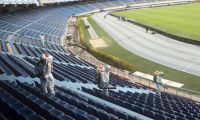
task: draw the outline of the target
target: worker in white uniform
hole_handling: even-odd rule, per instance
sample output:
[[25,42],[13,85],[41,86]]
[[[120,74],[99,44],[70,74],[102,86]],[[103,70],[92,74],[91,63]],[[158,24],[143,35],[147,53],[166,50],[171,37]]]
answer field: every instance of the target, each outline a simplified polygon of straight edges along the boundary
[[[108,65],[107,64],[103,70],[102,69],[101,76],[101,86],[107,86],[109,82],[110,76],[110,66]],[[109,95],[108,90],[109,89],[103,89],[104,94],[108,96]]]
[[156,91],[157,94],[160,95],[161,95],[160,88],[161,87],[163,83],[162,82],[163,72],[158,72],[157,70],[156,76],[156,80],[155,78],[156,82],[155,80],[157,90]]
[[50,94],[55,95],[54,86],[54,78],[52,74],[53,66],[53,56],[51,55],[47,52],[46,51],[43,55],[42,53],[41,59],[45,59],[46,61],[45,67],[46,65],[43,75],[40,80],[41,81],[41,85],[43,92],[48,93],[48,89],[50,93]]

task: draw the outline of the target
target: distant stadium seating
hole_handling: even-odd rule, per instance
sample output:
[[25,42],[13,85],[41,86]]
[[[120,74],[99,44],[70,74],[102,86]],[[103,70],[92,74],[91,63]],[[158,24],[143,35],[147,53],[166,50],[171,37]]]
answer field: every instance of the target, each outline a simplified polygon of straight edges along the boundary
[[39,5],[38,0],[1,0],[0,3],[0,4],[9,5],[20,5],[24,4],[25,5],[32,4]]
[[[142,1],[138,0],[105,0],[101,1],[84,3],[52,7],[33,9],[34,10],[23,11],[12,14],[0,15],[0,76],[5,74],[6,78],[0,78],[0,119],[14,119],[23,120],[27,119],[32,120],[45,120],[43,119],[56,120],[60,119],[67,120],[122,120],[120,119],[131,120],[143,119],[134,117],[133,113],[141,114],[142,116],[159,120],[169,120],[174,119],[179,120],[186,119],[191,120],[200,119],[200,105],[190,100],[165,93],[160,96],[156,95],[155,92],[139,84],[131,82],[114,74],[111,74],[110,84],[118,86],[116,90],[110,90],[110,96],[105,96],[100,89],[96,88],[97,84],[95,80],[95,71],[96,67],[85,61],[67,52],[62,45],[62,41],[69,17],[72,15],[110,7],[123,6],[131,4],[136,4],[145,2],[157,1],[155,0],[146,0]],[[53,74],[56,79],[56,82],[62,82],[67,84],[66,87],[71,88],[68,84],[76,85],[75,88],[69,89],[64,88],[64,86],[56,83],[56,97],[41,92],[40,86],[34,73],[34,66],[39,59],[40,55],[45,51],[48,51],[54,58],[53,64],[54,64]],[[36,4],[34,1],[22,1],[9,1],[7,0],[2,3],[9,4]],[[126,113],[112,107],[112,105],[121,106],[123,109],[131,111],[131,114]],[[44,35],[46,40],[43,47],[40,39],[40,35]],[[67,0],[57,1],[56,2],[64,2]],[[111,104],[104,104],[105,101]],[[104,101],[104,102],[98,100],[100,99]]]
[[[90,2],[89,5],[85,5],[88,3],[86,2],[85,2],[86,4],[79,6],[79,8],[86,9],[83,7],[87,6],[91,9],[89,10],[91,10],[96,7],[100,9],[102,9],[107,7],[111,7],[122,6],[132,4],[139,3],[150,2],[154,2],[158,0],[147,0],[143,1],[139,0],[96,0],[98,1],[94,3],[93,1],[91,5],[90,6]],[[1,0],[0,3],[0,4],[4,4],[5,6],[8,5],[29,5],[33,4],[39,6],[41,4],[46,4],[61,3],[65,3],[73,1],[80,1],[78,0]],[[90,7],[93,6],[95,7]]]

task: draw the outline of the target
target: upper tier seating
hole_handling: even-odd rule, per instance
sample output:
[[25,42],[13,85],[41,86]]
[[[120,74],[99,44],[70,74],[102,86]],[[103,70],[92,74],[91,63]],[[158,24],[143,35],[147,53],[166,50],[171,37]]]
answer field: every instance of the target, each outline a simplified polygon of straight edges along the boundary
[[[13,15],[5,15],[0,17],[0,34],[2,34],[2,38],[1,36],[0,39],[4,40],[8,39],[9,41],[13,41],[16,39],[26,39],[26,41],[30,40],[36,40],[34,41],[40,40],[40,35],[44,35],[47,42],[50,42],[60,44],[60,40],[62,36],[63,35],[67,24],[67,20],[70,15],[72,14],[69,9],[65,10],[67,12],[64,12],[60,11],[64,8],[61,8],[57,9],[49,9],[51,10],[45,9],[41,9],[24,12],[19,12]],[[12,35],[11,40],[5,35],[10,34]]]
[[[122,6],[126,4],[126,5],[129,4],[134,4],[136,0],[96,0],[99,2],[103,4],[108,7],[118,6]],[[37,0],[1,0],[0,3],[0,4],[9,5],[29,5],[33,4],[38,6],[39,5],[39,1]],[[72,0],[52,0],[53,1],[47,0],[42,0],[40,1],[44,4],[59,3],[66,3],[68,2]],[[146,2],[154,2],[158,0],[141,0],[140,4],[141,3]],[[101,6],[101,4],[99,7],[102,8],[106,8]],[[95,5],[97,5],[96,3]],[[74,1],[76,0],[73,0]]]
[[33,4],[38,5],[39,4],[37,0],[1,0],[0,3],[0,4],[9,5],[26,5]]

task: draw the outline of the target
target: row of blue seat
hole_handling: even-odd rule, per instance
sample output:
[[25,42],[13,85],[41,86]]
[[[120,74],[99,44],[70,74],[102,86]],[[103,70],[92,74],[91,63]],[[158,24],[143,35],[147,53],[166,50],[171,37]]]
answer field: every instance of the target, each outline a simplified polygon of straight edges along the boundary
[[[66,120],[74,120],[73,118],[67,115],[55,107],[55,104],[54,106],[50,104],[44,100],[39,98],[28,91],[19,86],[14,83],[6,82],[1,82],[1,87],[6,90],[6,91],[10,93],[20,101],[24,103],[28,108],[33,110],[37,115],[39,115],[45,119],[53,119],[57,120],[61,119]],[[47,94],[45,95],[43,95],[51,99],[52,97]],[[58,104],[63,105],[63,101],[62,103],[58,102]]]
[[[16,15],[8,16],[10,15],[1,16],[0,21],[2,21],[0,25],[0,30],[3,31],[1,30],[8,31],[5,33],[4,31],[4,34],[11,33],[13,33],[14,36],[18,35],[26,37],[28,39],[35,39],[40,40],[40,35],[44,35],[46,41],[52,41],[50,42],[60,43],[60,39],[62,36],[64,32],[66,25],[67,20],[69,16],[69,15],[66,11],[66,13],[61,12],[58,10],[47,10],[43,9],[40,11],[41,10],[36,10],[32,12],[28,12],[28,14],[22,15],[20,12],[15,14]],[[8,38],[4,37],[2,37],[6,40]],[[30,18],[25,18],[28,17]]]
[[[164,93],[160,96],[152,94],[147,94],[143,93],[143,94],[138,93],[134,93],[128,92],[128,94],[127,94],[123,92],[119,92],[109,91],[109,97],[105,96],[101,91],[97,89],[93,89],[93,90],[83,87],[82,86],[82,90],[85,92],[93,95],[107,100],[113,103],[117,104],[126,108],[144,115],[154,119],[159,119],[157,120],[164,119],[168,120],[172,119],[183,120],[189,119],[187,120],[192,120],[199,119],[200,112],[199,109],[200,106],[192,101],[187,99],[180,98],[176,96],[169,95]],[[169,96],[173,99],[164,99],[163,95],[165,98]],[[193,106],[191,110],[190,107],[187,106]]]
[[8,52],[8,47],[7,49],[6,41],[3,41],[2,39],[1,43],[2,51],[7,52]]
[[38,115],[33,111],[25,105],[20,101],[4,90],[0,88],[0,106],[1,104],[0,111],[0,115],[1,115],[0,119],[3,120],[10,119],[27,120],[35,120],[33,119],[41,120],[45,120],[39,115]]
[[[61,53],[60,52],[64,54],[65,53],[66,53],[65,51],[61,46],[53,44],[45,43],[45,48],[40,48],[41,44],[40,46],[41,43],[38,43],[36,40],[35,44],[36,42],[37,44],[34,45],[36,46],[32,45],[31,46],[29,45],[25,45],[17,43],[11,43],[15,48],[16,46],[16,48],[18,52],[17,54],[21,54],[23,55],[35,57],[39,57],[43,51],[44,52],[45,50],[52,51],[53,51],[57,53]],[[37,54],[39,53],[40,55]],[[31,54],[32,53],[34,54]]]
[[[22,108],[25,112],[22,114],[20,114],[21,119],[29,119],[29,120],[38,118],[38,120],[47,119],[53,119],[74,120],[72,119],[85,120],[119,120],[121,117],[125,120],[136,120],[136,118],[126,115],[126,114],[114,109],[110,107],[99,103],[89,98],[81,99],[81,96],[74,92],[58,87],[56,87],[56,95],[55,97],[48,94],[41,93],[41,92],[40,88],[36,87],[32,84],[24,83],[17,81],[17,85],[15,82],[4,81],[0,81],[0,95],[1,95],[0,99],[0,104],[1,104],[5,103],[1,101],[1,99],[6,99],[7,104],[9,104],[3,112],[1,110],[0,113],[5,119],[6,116],[2,113],[6,111],[5,110],[10,109],[15,109],[17,110],[13,112],[13,116],[17,116],[19,112],[20,112]],[[12,104],[16,104],[15,101],[21,105],[16,105],[12,107],[9,106]],[[10,95],[9,99],[7,99],[7,94],[11,94]],[[37,82],[37,86],[41,87],[40,86]]]
[[[49,43],[45,44],[45,45],[47,49],[36,47],[31,46],[23,45],[16,43],[11,43],[13,48],[14,46],[18,52],[18,53],[15,55],[20,54],[27,56],[36,57],[40,57],[42,53],[45,53],[43,52],[48,51],[52,56],[53,54],[54,60],[61,62],[76,64],[83,66],[83,65],[85,66],[89,66],[87,67],[92,66],[86,62],[83,61],[79,59],[75,58],[75,56],[66,54],[64,49],[58,45],[48,44]],[[55,49],[50,49],[53,48]]]
[[10,59],[4,54],[0,54],[0,59],[3,64],[7,66],[7,67],[4,68],[6,71],[8,67],[10,70],[11,72],[12,70],[12,74],[13,73],[17,76],[22,76],[26,77],[30,75],[23,69],[17,65],[14,63],[16,62],[14,62]]
[[16,55],[21,54],[27,56],[38,57],[47,50],[48,51],[55,57],[55,61],[56,60],[63,62],[76,64],[88,66],[91,66],[91,64],[86,63],[88,62],[83,62],[83,61],[78,59],[71,55],[67,55],[64,49],[65,48],[63,48],[59,45],[52,44],[46,43],[45,45],[47,49],[31,46],[23,45],[16,43],[7,43],[6,41],[2,40],[1,43],[2,48],[1,46],[1,48],[3,52],[8,52],[8,49],[7,44],[11,45],[11,47]]
[[[2,72],[3,70],[3,73],[7,73],[9,75],[13,74],[17,76],[24,76],[24,77],[28,76],[35,77],[34,68],[31,67],[26,63],[19,58],[18,57],[2,54],[0,54],[0,59],[1,57],[0,64],[1,62],[0,68]],[[74,78],[74,77],[64,73],[62,74],[66,77],[64,77],[60,79],[60,78],[59,74],[61,74],[61,73],[57,73],[57,69],[60,69],[56,67],[58,66],[56,65],[55,66],[55,71],[53,73],[57,79],[62,80],[67,80],[67,79],[75,82],[80,80],[77,79],[79,78]],[[33,59],[27,58],[25,59],[28,60],[31,64],[35,65],[36,63],[36,61],[31,60]],[[58,63],[54,63],[56,64]],[[33,62],[30,62],[31,61]],[[72,79],[73,78],[75,79]]]
[[[96,80],[95,79],[95,70],[93,69],[84,68],[77,66],[73,66],[69,64],[67,65],[63,63],[54,62],[54,67],[53,74],[55,78],[62,81],[63,80],[69,81],[76,82],[90,83],[97,84]],[[1,71],[10,75],[11,74],[13,74],[17,76],[21,76],[28,77],[26,76],[35,77],[34,68],[26,63],[28,62],[34,66],[36,65],[36,63],[39,59],[40,58],[36,58],[24,57],[20,58],[12,55],[2,54],[0,54],[0,57],[2,57],[1,63],[2,61],[1,70]],[[112,85],[116,85],[124,87],[128,87],[138,89],[147,89],[144,87],[136,85],[138,84],[131,83],[113,74],[111,74],[111,78],[110,80]],[[21,52],[25,52],[25,50],[21,50]],[[20,60],[23,58],[25,60]],[[42,52],[39,54],[38,54],[39,56]],[[59,60],[61,58],[60,56]]]

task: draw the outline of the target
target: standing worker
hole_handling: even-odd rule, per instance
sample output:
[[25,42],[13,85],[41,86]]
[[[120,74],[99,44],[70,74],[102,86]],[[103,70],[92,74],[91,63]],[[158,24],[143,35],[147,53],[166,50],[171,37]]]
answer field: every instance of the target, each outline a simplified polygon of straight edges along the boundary
[[110,66],[108,65],[107,64],[103,70],[102,69],[101,75],[101,79],[100,86],[104,87],[103,92],[104,92],[104,93],[107,97],[109,95],[108,90],[107,88],[104,88],[107,87],[108,85],[110,77]]
[[54,85],[54,78],[52,74],[53,66],[53,56],[51,55],[47,52],[46,51],[43,55],[42,53],[40,60],[37,64],[36,69],[36,73],[38,73],[38,77],[40,77],[41,87],[43,92],[48,93],[48,89],[50,93],[51,94],[55,96]]
[[44,35],[40,35],[41,45],[43,47],[45,47],[45,36]]
[[161,96],[160,87],[162,84],[162,82],[163,72],[155,71],[154,73],[153,80],[156,84],[156,88],[157,88],[156,92],[159,96],[160,94]]

